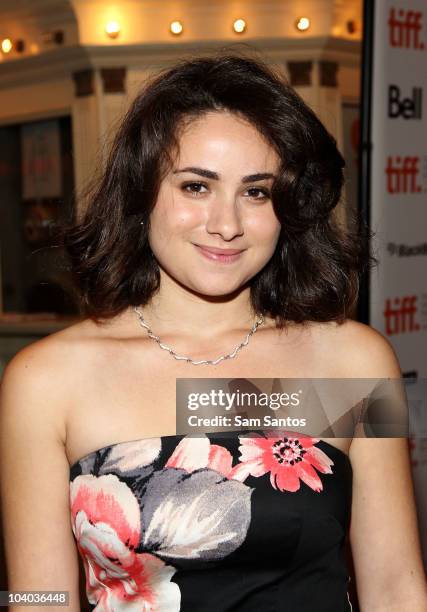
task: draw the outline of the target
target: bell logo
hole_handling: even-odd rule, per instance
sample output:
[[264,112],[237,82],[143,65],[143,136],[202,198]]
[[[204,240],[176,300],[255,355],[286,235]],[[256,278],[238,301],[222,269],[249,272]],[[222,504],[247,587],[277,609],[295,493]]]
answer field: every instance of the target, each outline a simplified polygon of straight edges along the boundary
[[423,28],[423,13],[418,11],[390,8],[388,23],[389,29],[389,43],[391,47],[407,48],[411,48],[416,50],[420,50],[424,49],[424,44],[420,39],[420,33]]
[[412,88],[412,97],[401,98],[401,89],[396,85],[390,85],[388,89],[388,117],[391,118],[403,117],[405,119],[422,119],[422,88],[418,87]]
[[387,190],[389,194],[408,193],[418,193],[422,191],[421,186],[416,182],[420,172],[419,167],[420,158],[417,156],[406,156],[402,158],[399,156],[392,157],[390,155],[387,159],[387,165],[385,169],[387,180]]
[[387,298],[386,301],[386,305],[383,313],[385,318],[385,332],[388,336],[402,333],[418,331],[420,329],[420,325],[415,321],[415,315],[417,312],[417,296],[413,295],[409,296],[397,297],[393,299]]

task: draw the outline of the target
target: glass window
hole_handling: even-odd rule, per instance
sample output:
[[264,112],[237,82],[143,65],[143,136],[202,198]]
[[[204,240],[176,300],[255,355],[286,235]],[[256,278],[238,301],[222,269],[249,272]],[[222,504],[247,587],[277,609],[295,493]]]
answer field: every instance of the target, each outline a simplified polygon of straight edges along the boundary
[[62,250],[55,243],[53,231],[57,223],[70,215],[74,202],[74,180],[72,150],[71,117],[65,116],[60,118],[0,127],[0,260],[1,310],[5,313],[54,313],[67,316],[77,314],[77,308],[72,300],[70,278],[65,264]]

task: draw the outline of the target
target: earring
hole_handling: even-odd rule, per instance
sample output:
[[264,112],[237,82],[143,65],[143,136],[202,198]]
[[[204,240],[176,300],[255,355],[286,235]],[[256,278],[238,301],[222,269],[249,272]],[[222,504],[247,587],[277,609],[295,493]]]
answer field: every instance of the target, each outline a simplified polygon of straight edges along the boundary
[[144,225],[144,221],[141,221],[140,224],[143,225]]

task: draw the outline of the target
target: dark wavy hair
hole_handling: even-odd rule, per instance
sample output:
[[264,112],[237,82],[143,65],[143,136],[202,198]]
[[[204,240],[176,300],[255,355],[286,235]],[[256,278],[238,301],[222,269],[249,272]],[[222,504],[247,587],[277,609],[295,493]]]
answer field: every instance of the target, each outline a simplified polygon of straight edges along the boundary
[[223,52],[182,60],[154,75],[137,95],[119,127],[104,171],[96,184],[88,193],[83,213],[64,223],[60,232],[77,296],[80,313],[99,323],[118,314],[129,306],[147,304],[160,286],[159,266],[148,243],[149,215],[155,205],[161,181],[171,166],[174,152],[178,149],[180,131],[186,123],[210,111],[228,111],[244,118],[259,130],[280,156],[281,168],[272,188],[272,202],[281,226],[278,244],[270,260],[250,281],[250,298],[253,311],[273,317],[279,328],[286,327],[287,322],[330,321],[344,322],[357,300],[361,276],[376,260],[369,251],[370,232],[360,215],[351,229],[342,227],[332,213],[339,201],[343,184],[344,161],[333,138],[314,113],[280,74],[260,60],[245,53]]

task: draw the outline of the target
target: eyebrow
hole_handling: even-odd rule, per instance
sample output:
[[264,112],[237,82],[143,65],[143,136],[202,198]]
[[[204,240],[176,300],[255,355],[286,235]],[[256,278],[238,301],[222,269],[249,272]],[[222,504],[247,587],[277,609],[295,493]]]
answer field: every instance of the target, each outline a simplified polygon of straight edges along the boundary
[[[207,169],[196,167],[187,167],[174,171],[173,174],[176,174],[186,172],[190,172],[208,178],[215,180],[219,180],[219,174],[213,171]],[[242,177],[242,183],[254,182],[270,178],[274,179],[277,177],[273,174],[269,173],[258,173],[249,175]]]

